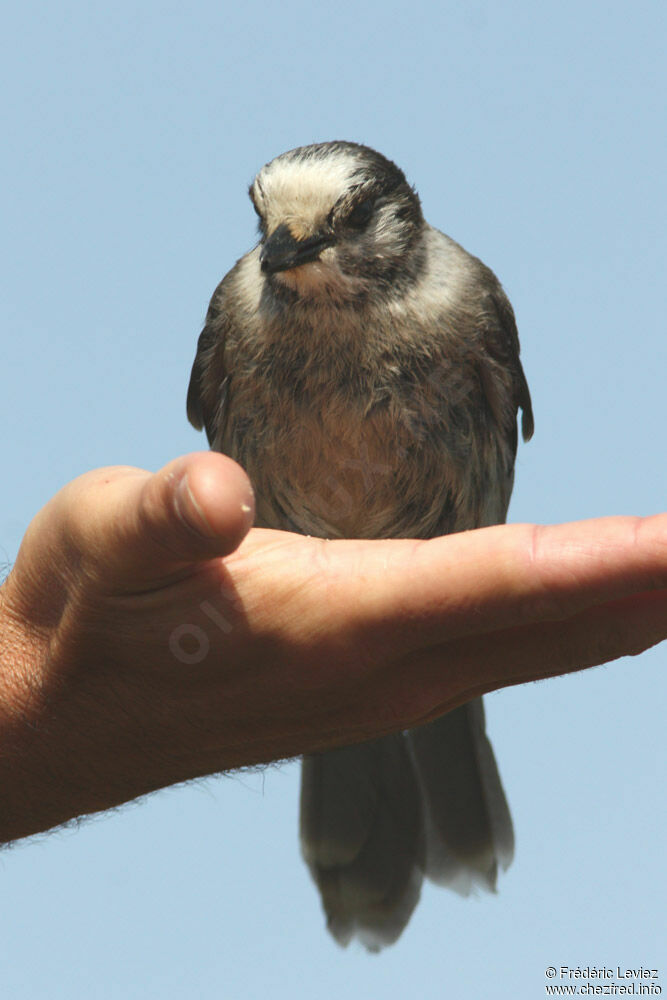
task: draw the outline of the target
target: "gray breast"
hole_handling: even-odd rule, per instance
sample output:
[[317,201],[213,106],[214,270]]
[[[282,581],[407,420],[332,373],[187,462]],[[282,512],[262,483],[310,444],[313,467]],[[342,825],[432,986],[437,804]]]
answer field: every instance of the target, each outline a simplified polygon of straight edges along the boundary
[[509,495],[512,458],[502,432],[487,411],[479,375],[463,351],[450,350],[422,356],[400,340],[388,347],[389,340],[377,323],[370,337],[368,327],[346,337],[337,326],[335,341],[320,329],[307,330],[308,351],[298,347],[303,334],[270,338],[235,359],[230,416],[221,448],[240,462],[251,476],[257,495],[258,524],[326,537],[426,537],[503,520]]

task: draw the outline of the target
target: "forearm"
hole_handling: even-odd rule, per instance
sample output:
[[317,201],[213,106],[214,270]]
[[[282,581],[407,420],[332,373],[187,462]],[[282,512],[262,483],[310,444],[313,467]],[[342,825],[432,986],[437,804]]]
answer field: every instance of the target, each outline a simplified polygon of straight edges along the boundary
[[48,761],[43,752],[45,707],[44,676],[41,668],[46,656],[46,643],[36,632],[29,633],[24,622],[19,621],[13,613],[10,596],[11,582],[7,580],[0,589],[0,842],[4,843],[45,829],[68,818],[65,814],[57,818],[49,804],[52,797],[49,790]]
[[131,712],[132,706],[123,706],[108,688],[102,697],[96,693],[97,685],[81,683],[83,674],[92,675],[95,670],[69,670],[59,630],[40,632],[13,610],[11,576],[0,590],[0,844],[45,831],[80,816],[109,809],[179,779],[173,767],[157,766],[156,740],[141,726],[124,726],[121,720]]

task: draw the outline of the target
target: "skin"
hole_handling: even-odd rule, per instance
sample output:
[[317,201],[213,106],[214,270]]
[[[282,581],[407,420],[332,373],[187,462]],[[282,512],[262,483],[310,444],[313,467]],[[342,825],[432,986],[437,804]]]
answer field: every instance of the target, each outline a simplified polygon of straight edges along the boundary
[[639,653],[667,637],[667,514],[644,518],[609,518],[557,526],[505,525],[430,540],[328,541],[251,527],[253,496],[245,473],[227,457],[207,451],[179,458],[155,474],[123,466],[93,471],[70,483],[45,506],[29,527],[12,572],[0,590],[0,839],[7,842],[125,802],[164,786],[222,770],[269,761],[374,737],[425,721],[480,694]]

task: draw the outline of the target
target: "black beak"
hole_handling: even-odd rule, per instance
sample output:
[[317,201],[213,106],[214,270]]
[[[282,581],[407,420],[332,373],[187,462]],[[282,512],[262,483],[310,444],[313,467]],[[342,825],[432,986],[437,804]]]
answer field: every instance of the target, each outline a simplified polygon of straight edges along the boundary
[[332,234],[318,234],[303,240],[298,240],[294,238],[286,224],[280,224],[266,241],[260,253],[261,270],[266,274],[270,274],[294,268],[306,263],[317,260],[323,250],[335,242]]

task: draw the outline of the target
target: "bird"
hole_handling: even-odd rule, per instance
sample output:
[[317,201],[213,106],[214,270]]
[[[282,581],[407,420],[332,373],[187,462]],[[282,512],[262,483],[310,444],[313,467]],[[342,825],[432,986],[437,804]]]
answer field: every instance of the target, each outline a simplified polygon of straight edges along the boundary
[[[303,145],[277,156],[259,170],[248,191],[258,219],[258,241],[225,275],[213,294],[199,339],[187,394],[187,416],[196,429],[205,429],[211,448],[234,458],[249,474],[256,496],[256,525],[330,539],[428,538],[505,522],[513,484],[520,410],[522,437],[529,441],[534,428],[531,399],[521,360],[513,308],[493,271],[425,220],[419,196],[397,164],[368,146],[344,140]],[[415,910],[425,878],[465,895],[478,889],[495,890],[498,872],[509,867],[514,851],[514,826],[487,731],[481,697],[427,724],[360,744],[303,757],[300,802],[300,849],[319,892],[329,931],[342,947],[355,939],[373,953],[397,941]]]

